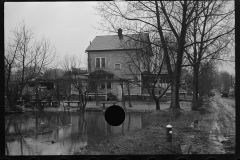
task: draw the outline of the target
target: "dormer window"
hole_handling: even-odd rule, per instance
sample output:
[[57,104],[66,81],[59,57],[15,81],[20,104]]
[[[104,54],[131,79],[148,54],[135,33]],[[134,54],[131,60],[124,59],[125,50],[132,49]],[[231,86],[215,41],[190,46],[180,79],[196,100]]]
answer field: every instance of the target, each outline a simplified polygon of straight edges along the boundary
[[106,57],[96,57],[95,60],[95,67],[98,68],[105,68],[106,66]]

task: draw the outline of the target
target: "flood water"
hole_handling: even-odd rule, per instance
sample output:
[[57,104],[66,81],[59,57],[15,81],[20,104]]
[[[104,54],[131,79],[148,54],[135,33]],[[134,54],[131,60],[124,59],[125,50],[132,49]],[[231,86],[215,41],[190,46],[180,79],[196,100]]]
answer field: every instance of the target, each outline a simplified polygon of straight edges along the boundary
[[[83,113],[71,112],[31,112],[22,114],[18,114],[5,116],[5,136],[13,135],[17,135],[18,138],[11,138],[5,141],[5,154],[8,155],[67,155],[72,153],[80,148],[83,148],[89,145],[99,144],[102,141],[106,139],[113,134],[124,133],[132,132],[138,129],[144,128],[152,123],[152,119],[149,113],[127,113],[123,124],[119,126],[114,127],[107,124],[104,117],[104,112],[87,112]],[[53,127],[55,128],[46,133],[36,134],[35,131],[40,129],[39,128],[44,128]],[[26,137],[26,133],[34,133],[27,136]]]

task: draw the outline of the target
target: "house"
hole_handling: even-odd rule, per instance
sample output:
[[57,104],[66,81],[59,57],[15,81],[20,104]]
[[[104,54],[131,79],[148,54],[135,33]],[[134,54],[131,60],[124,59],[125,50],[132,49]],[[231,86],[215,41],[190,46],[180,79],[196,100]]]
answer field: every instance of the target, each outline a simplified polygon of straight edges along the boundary
[[[111,93],[117,96],[118,100],[121,100],[122,96],[122,91],[125,96],[130,92],[131,97],[143,96],[142,78],[142,74],[144,71],[144,61],[142,60],[149,59],[153,54],[151,48],[150,41],[148,33],[123,35],[121,29],[118,29],[118,35],[95,36],[95,38],[86,49],[86,53],[88,54],[88,67],[89,77],[95,77],[98,83],[98,94],[106,99],[107,99],[107,94]],[[94,96],[96,94],[91,92],[90,96]],[[122,89],[121,82],[123,82],[123,91]],[[137,65],[133,63],[139,64]]]

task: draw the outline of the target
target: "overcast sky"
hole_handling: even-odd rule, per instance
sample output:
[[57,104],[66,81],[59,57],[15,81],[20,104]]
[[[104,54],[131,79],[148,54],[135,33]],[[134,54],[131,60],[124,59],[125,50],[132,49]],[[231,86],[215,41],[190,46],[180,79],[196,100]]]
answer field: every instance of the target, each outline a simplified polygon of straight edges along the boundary
[[98,35],[109,34],[107,33],[103,33],[93,28],[99,25],[96,23],[102,18],[96,14],[96,10],[92,6],[98,2],[6,2],[4,16],[5,34],[6,40],[10,35],[10,31],[18,25],[24,20],[26,25],[30,28],[33,28],[36,35],[41,38],[43,34],[45,37],[50,39],[51,43],[55,45],[57,51],[62,58],[67,54],[81,56],[82,62],[86,56],[85,50],[93,39]]
[[[97,12],[92,6],[98,2],[5,2],[4,20],[5,30],[5,38],[7,39],[10,35],[10,31],[18,25],[24,20],[26,25],[30,28],[34,29],[35,33],[39,38],[43,35],[47,38],[49,38],[52,44],[54,44],[59,55],[61,59],[67,54],[72,55],[76,55],[81,58],[82,61],[86,60],[86,56],[85,50],[94,38],[99,35],[105,35],[109,33],[99,31],[93,27],[98,27],[98,23],[101,19],[101,17],[97,15],[96,16]],[[235,72],[233,68],[229,66],[222,66],[221,68],[228,71],[232,74]],[[86,61],[82,64],[86,66]]]

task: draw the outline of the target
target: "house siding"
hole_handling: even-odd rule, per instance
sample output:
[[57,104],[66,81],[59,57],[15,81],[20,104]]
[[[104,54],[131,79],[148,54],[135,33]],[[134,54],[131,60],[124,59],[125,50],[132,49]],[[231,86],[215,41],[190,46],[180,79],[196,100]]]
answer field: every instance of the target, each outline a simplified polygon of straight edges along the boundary
[[[137,54],[135,53],[137,52],[133,51],[126,53],[126,51],[90,51],[92,52],[88,52],[88,56],[89,60],[88,70],[90,73],[101,69],[114,74],[117,77],[122,78],[133,79],[134,77],[138,77],[139,81],[141,78],[141,73],[133,67],[131,67],[132,71],[129,70],[129,67],[128,62],[131,60],[129,55],[134,56]],[[95,65],[95,58],[98,57],[106,57],[106,67],[104,68],[96,68]],[[130,84],[130,94],[133,95],[141,95],[141,87],[136,85]],[[110,92],[116,95],[116,94],[120,94],[118,92],[119,82],[114,82],[112,83],[112,87],[111,89],[107,89],[107,92]],[[121,64],[121,69],[119,70],[114,69],[114,65],[116,64]],[[124,95],[126,95],[128,94],[126,85],[124,85]],[[101,89],[100,88],[99,93],[106,94],[106,90],[105,89]],[[137,74],[132,74],[132,73],[136,73]]]

